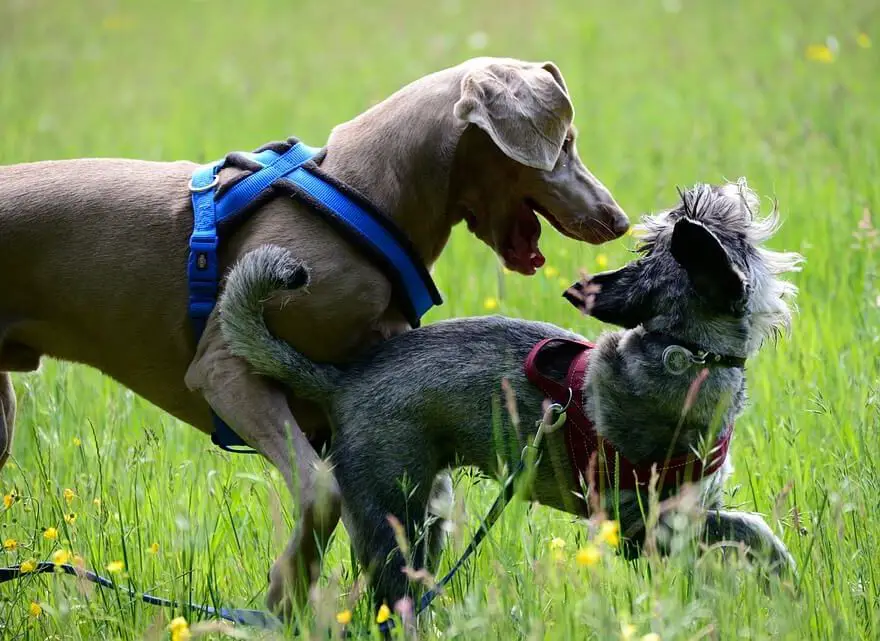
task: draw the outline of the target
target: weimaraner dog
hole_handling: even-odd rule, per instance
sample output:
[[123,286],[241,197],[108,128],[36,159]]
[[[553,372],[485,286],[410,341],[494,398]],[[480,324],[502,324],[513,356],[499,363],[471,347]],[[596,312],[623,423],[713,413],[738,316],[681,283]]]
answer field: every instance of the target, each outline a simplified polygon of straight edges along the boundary
[[[229,353],[214,309],[198,342],[188,321],[187,242],[193,227],[190,181],[197,164],[116,159],[81,159],[0,166],[0,468],[10,454],[16,404],[9,372],[37,370],[42,356],[90,364],[174,416],[209,434],[214,430],[212,411],[280,470],[300,509],[295,533],[270,572],[268,606],[286,617],[303,596],[318,566],[315,561],[341,513],[336,482],[316,500],[317,450],[331,435],[327,420],[317,406],[298,400],[277,383],[253,373],[247,362]],[[423,77],[331,132],[319,168],[327,175],[359,192],[398,227],[427,269],[436,262],[455,224],[465,220],[470,230],[494,250],[507,268],[529,276],[542,266],[538,213],[569,238],[599,245],[625,233],[629,220],[605,187],[581,163],[575,149],[572,105],[563,77],[555,64],[481,57]],[[384,272],[303,201],[279,195],[264,199],[253,213],[221,239],[218,264],[224,273],[241,255],[266,243],[280,245],[312,266],[310,295],[286,306],[284,291],[267,301],[267,320],[273,333],[318,362],[346,362],[370,345],[410,328]],[[219,190],[249,170],[229,164],[219,172]]]

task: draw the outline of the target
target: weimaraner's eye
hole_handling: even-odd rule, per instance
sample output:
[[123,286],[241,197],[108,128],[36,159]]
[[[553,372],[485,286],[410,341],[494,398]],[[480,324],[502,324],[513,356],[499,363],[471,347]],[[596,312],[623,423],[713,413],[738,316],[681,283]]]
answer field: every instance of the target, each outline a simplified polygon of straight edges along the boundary
[[573,132],[569,131],[565,138],[563,142],[562,149],[563,153],[568,154],[571,152],[574,140],[574,136]]

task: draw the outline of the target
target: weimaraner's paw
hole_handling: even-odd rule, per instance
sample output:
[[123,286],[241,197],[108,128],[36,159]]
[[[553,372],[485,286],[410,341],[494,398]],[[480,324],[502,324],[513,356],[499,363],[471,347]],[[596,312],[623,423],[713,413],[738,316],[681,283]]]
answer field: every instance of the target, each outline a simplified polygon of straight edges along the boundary
[[293,580],[293,574],[290,561],[283,555],[274,563],[269,575],[270,583],[266,599],[267,609],[284,621],[290,621],[294,613],[295,605],[301,608],[306,605],[308,590],[307,580]]

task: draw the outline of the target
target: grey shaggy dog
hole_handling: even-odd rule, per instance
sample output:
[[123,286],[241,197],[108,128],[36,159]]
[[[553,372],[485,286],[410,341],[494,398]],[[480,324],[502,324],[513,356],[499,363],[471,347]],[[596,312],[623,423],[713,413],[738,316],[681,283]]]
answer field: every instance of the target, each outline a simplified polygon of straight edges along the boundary
[[[442,542],[442,519],[425,519],[430,502],[451,494],[449,468],[474,465],[488,475],[497,475],[500,461],[512,469],[546,409],[544,394],[527,380],[522,363],[535,344],[545,338],[584,339],[555,325],[494,316],[440,322],[391,338],[343,369],[310,361],[270,333],[262,316],[262,301],[277,290],[299,288],[294,296],[308,296],[308,268],[280,248],[266,245],[244,256],[230,273],[220,304],[223,331],[233,353],[248,360],[257,372],[285,383],[298,395],[322,404],[335,427],[330,455],[343,499],[343,517],[360,562],[370,569],[376,602],[394,603],[410,589],[403,565],[430,568]],[[683,193],[677,207],[645,220],[639,257],[619,270],[599,274],[570,288],[564,296],[587,314],[626,329],[602,334],[593,350],[581,393],[584,407],[597,432],[633,463],[660,461],[704,447],[718,425],[731,424],[746,404],[744,364],[768,338],[791,327],[790,301],[797,289],[777,276],[797,269],[802,257],[760,247],[778,228],[778,215],[756,218],[758,200],[742,180],[721,186],[699,185]],[[574,482],[562,430],[548,435],[530,489],[532,500],[579,515],[597,507],[618,516],[630,552],[638,552],[646,533],[647,490],[604,492],[598,505]],[[708,544],[734,541],[783,571],[795,567],[789,552],[759,515],[721,509],[722,486],[732,470],[729,456],[722,467],[693,486],[700,511],[699,534]],[[405,560],[397,546],[389,515],[395,516],[415,545],[413,557]],[[663,359],[669,346],[684,346],[691,358],[680,372],[672,372]],[[517,413],[498,411],[504,379],[515,397]],[[705,351],[726,357],[722,365],[697,362]],[[705,376],[693,401],[685,401],[696,377]],[[547,357],[550,369],[564,375],[551,349]]]

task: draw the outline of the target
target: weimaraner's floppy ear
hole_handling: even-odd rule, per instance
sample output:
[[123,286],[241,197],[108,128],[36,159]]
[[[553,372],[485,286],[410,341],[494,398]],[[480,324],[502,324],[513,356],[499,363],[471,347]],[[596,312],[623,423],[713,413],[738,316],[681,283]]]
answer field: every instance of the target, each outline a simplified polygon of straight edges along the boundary
[[552,62],[541,65],[524,66],[502,63],[494,63],[471,70],[461,81],[461,99],[454,105],[454,114],[459,118],[474,124],[486,132],[500,149],[510,158],[529,167],[549,171],[555,166],[574,116],[574,110],[560,72]]

